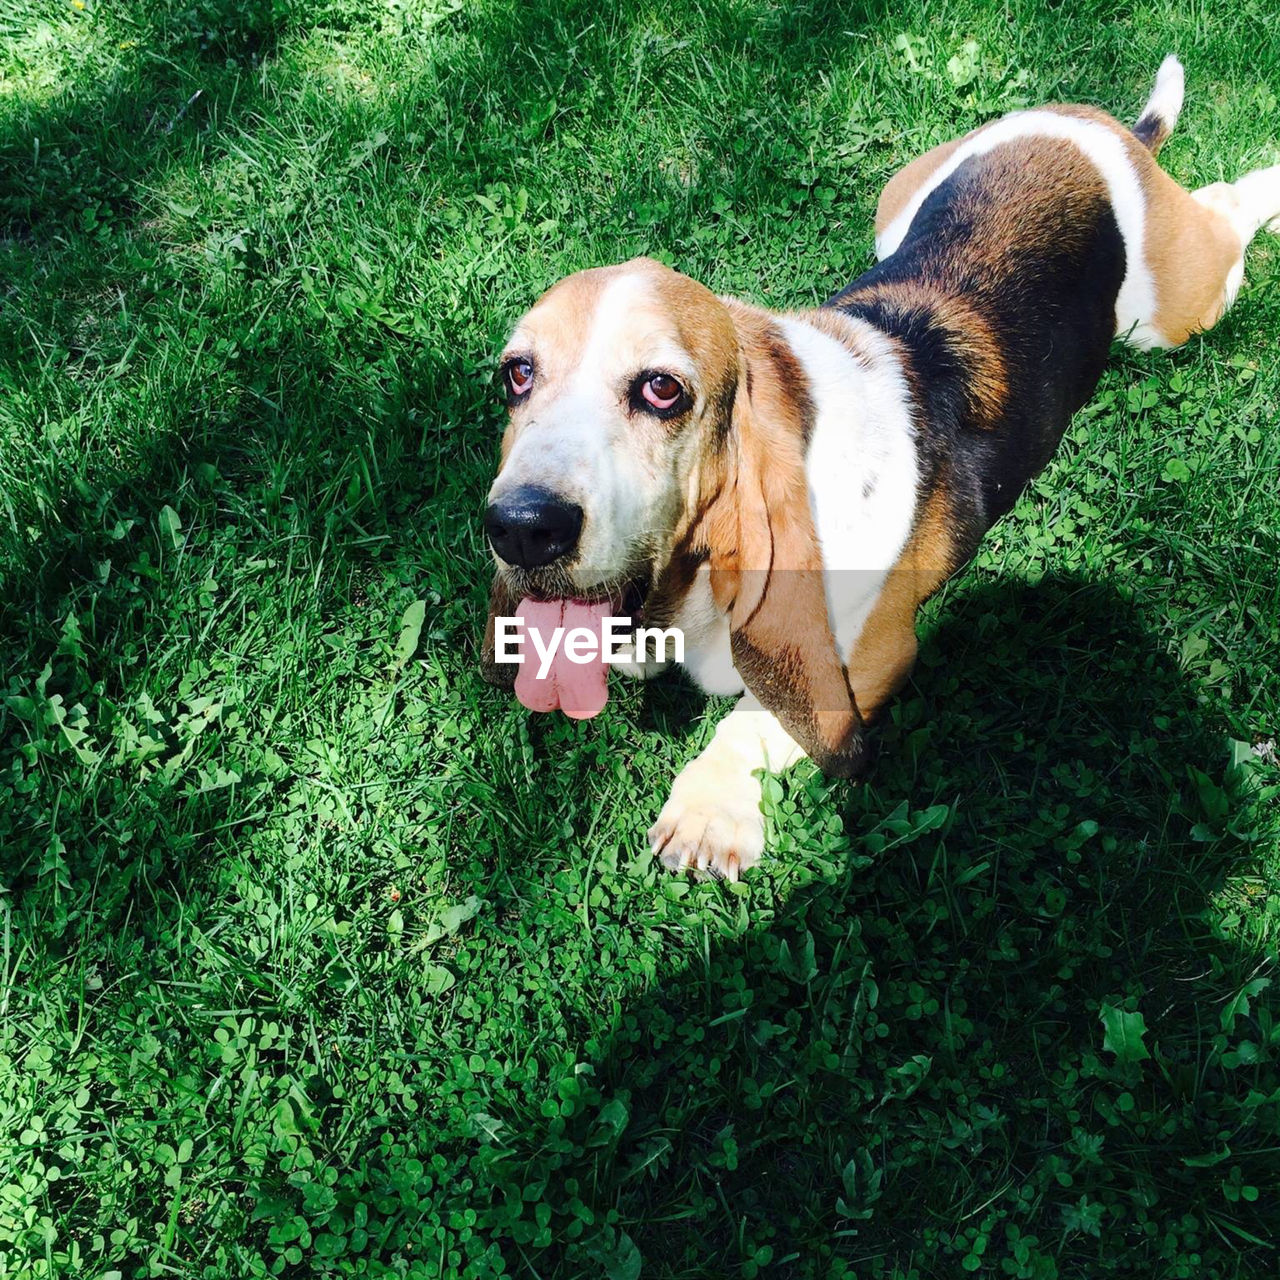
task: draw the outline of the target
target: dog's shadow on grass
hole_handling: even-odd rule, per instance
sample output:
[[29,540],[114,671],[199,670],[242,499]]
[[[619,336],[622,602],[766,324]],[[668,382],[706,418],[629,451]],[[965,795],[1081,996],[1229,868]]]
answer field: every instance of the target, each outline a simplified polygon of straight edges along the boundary
[[[1247,886],[1248,829],[1255,816],[1247,773],[1228,770],[1228,742],[1181,671],[1144,626],[1138,608],[1114,587],[1052,576],[1035,585],[959,585],[924,644],[916,678],[881,737],[878,764],[867,782],[843,796],[843,866],[790,893],[786,867],[751,905],[773,919],[709,950],[704,963],[665,979],[622,1010],[611,1043],[583,1064],[558,1118],[519,1117],[491,1150],[493,1186],[515,1170],[565,1217],[541,1228],[530,1201],[493,1210],[518,1262],[545,1228],[570,1257],[537,1256],[542,1275],[581,1265],[580,1250],[619,1268],[642,1256],[645,1274],[855,1274],[856,1260],[881,1258],[882,1274],[955,1274],[1003,1256],[1022,1260],[1009,1275],[1085,1274],[1101,1248],[1145,1274],[1204,1234],[1257,1258],[1269,1233],[1256,1197],[1266,1170],[1264,1125],[1266,992],[1218,927]],[[573,1244],[575,1215],[605,1225]],[[727,887],[707,885],[692,892],[734,900]],[[803,803],[789,825],[802,828],[816,806]]]

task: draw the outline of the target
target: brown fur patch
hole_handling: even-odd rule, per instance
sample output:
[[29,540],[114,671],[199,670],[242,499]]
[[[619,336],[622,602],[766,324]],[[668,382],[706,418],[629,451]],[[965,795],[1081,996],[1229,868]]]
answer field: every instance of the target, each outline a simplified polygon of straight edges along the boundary
[[1226,216],[1197,201],[1153,162],[1140,171],[1147,207],[1144,254],[1155,284],[1156,306],[1152,324],[1172,345],[1179,345],[1196,333],[1211,328],[1225,313],[1227,277],[1244,252],[1244,244]]
[[[741,389],[748,404],[760,403],[771,412],[782,412],[797,423],[806,444],[813,424],[813,410],[806,374],[778,326],[774,314],[734,299],[722,299],[734,324],[738,337],[741,364],[745,372],[744,384]],[[757,387],[757,372],[765,380]]]
[[631,270],[640,269],[647,272],[663,313],[674,320],[680,342],[693,359],[705,382],[707,400],[712,411],[726,414],[732,405],[740,373],[739,339],[734,321],[726,304],[703,285],[650,259],[638,258],[624,265]]
[[[827,615],[822,555],[812,523],[804,459],[813,413],[804,373],[768,313],[740,304],[729,304],[741,340],[743,373],[737,392],[722,487],[700,521],[696,537],[709,554],[713,595],[729,611],[734,664],[750,691],[826,773],[850,777],[862,767],[861,720],[838,653]],[[747,395],[745,370],[750,368],[752,393]]]
[[[1000,342],[980,306],[966,296],[952,291],[947,284],[913,280],[879,284],[870,289],[850,290],[837,299],[837,305],[855,297],[873,300],[901,318],[915,312],[943,333],[950,354],[964,369],[972,426],[984,430],[993,428],[1000,418],[1008,392],[1005,363]],[[856,352],[856,328],[847,317],[829,307],[817,313],[824,320],[816,324]],[[841,320],[855,332],[843,336],[838,329]],[[812,316],[804,317],[811,323],[816,323]],[[907,367],[909,380],[914,371]],[[921,403],[920,395],[915,396],[916,403]]]
[[910,675],[917,653],[915,619],[918,608],[957,568],[960,557],[954,544],[949,494],[941,481],[921,506],[912,535],[886,580],[855,644],[848,663],[848,678],[865,721],[873,721]]
[[526,354],[530,344],[527,336],[532,332],[537,334],[539,342],[556,351],[579,352],[586,343],[600,296],[609,283],[622,272],[623,266],[612,266],[578,272],[563,279],[551,287],[524,316],[504,351],[504,357],[516,354]]
[[1170,135],[1171,131],[1167,122],[1161,115],[1145,113],[1133,127],[1133,134],[1153,156],[1157,156]]
[[795,318],[835,339],[864,367],[871,368],[874,356],[866,349],[865,328],[849,316],[831,307],[824,307],[816,310],[791,313]]
[[[1043,255],[1084,234],[1090,221],[1082,214],[1109,197],[1105,181],[1087,157],[1074,144],[1057,138],[1021,137],[986,154],[981,234],[973,240],[978,260],[955,262],[950,282],[975,292],[993,287],[1004,289],[1013,287],[1020,258]],[[1034,174],[1036,181],[1028,184],[1027,175]],[[968,273],[977,269],[977,279]]]
[[1222,214],[1200,202],[1161,169],[1148,146],[1108,114],[1095,108],[1065,105],[1046,108],[1055,113],[1090,120],[1109,129],[1123,141],[1142,190],[1146,214],[1142,254],[1154,280],[1156,299],[1155,313],[1147,321],[1172,345],[1180,345],[1195,333],[1211,328],[1226,310],[1226,278],[1245,250],[1237,233]]

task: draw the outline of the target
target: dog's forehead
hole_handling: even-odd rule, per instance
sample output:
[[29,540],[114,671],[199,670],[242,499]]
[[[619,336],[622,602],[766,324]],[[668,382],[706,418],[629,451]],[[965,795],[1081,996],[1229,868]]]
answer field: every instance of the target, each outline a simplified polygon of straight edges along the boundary
[[726,344],[724,331],[731,323],[723,306],[705,287],[655,262],[637,260],[619,266],[586,270],[563,279],[544,295],[519,322],[506,348],[510,353],[535,351],[544,359],[563,360],[575,366],[586,364],[601,367],[639,359],[677,369],[704,363],[707,358],[723,359]]

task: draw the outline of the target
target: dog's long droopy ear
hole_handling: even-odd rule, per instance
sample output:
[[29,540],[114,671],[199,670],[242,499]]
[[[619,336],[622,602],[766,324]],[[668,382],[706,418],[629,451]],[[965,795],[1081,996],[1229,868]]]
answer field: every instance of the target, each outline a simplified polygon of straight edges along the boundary
[[481,653],[481,672],[484,679],[490,683],[511,690],[514,686],[519,667],[516,663],[498,663],[495,659],[495,617],[500,616],[514,616],[520,603],[499,572],[494,578],[490,593],[489,606]]
[[722,602],[730,601],[732,661],[750,691],[824,772],[837,777],[854,777],[864,766],[862,722],[829,622],[821,552],[810,511],[804,459],[808,404],[802,372],[779,334],[766,332],[747,348],[732,417],[726,483],[705,524],[714,592]]

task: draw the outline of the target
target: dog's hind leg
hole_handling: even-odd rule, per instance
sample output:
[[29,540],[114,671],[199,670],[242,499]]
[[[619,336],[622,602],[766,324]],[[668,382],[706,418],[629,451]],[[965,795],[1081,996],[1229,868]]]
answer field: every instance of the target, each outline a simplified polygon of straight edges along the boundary
[[1150,291],[1139,291],[1141,314],[1117,314],[1118,337],[1138,347],[1174,347],[1214,325],[1234,302],[1243,280],[1245,250],[1261,227],[1280,230],[1280,165],[1252,172],[1233,183],[1218,182],[1189,193],[1160,169],[1153,158],[1178,121],[1183,99],[1183,69],[1172,55],[1162,63],[1153,91],[1131,133],[1140,145],[1129,144],[1145,207],[1141,254],[1150,275]]
[[1201,327],[1207,328],[1224,314],[1234,302],[1243,280],[1245,250],[1260,229],[1280,230],[1280,164],[1269,168],[1254,171],[1233,183],[1215,183],[1192,192],[1192,198],[1230,225],[1241,245],[1239,253],[1229,268],[1221,292],[1221,305],[1218,314]]
[[1152,163],[1144,178],[1147,200],[1147,225],[1144,248],[1154,290],[1154,308],[1144,327],[1155,339],[1136,340],[1134,345],[1175,347],[1217,323],[1234,302],[1243,281],[1245,251],[1259,229],[1280,230],[1280,165],[1252,172],[1233,183],[1219,182],[1188,193]]

